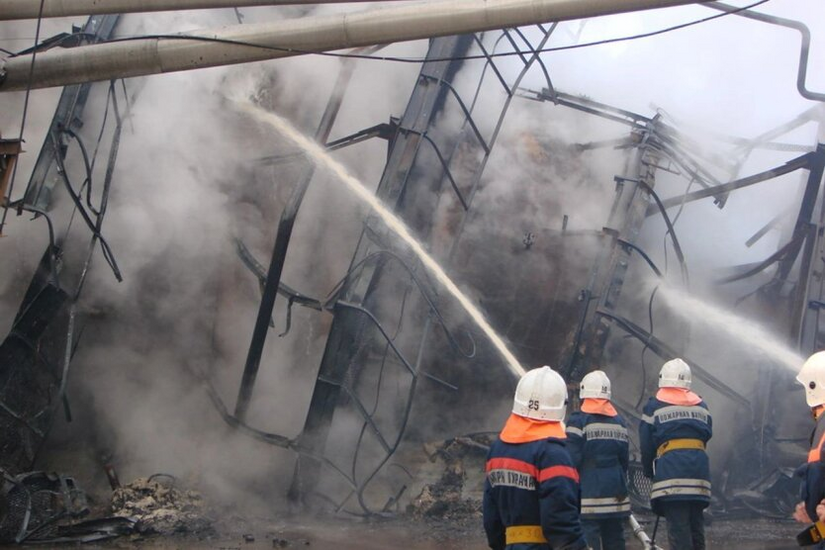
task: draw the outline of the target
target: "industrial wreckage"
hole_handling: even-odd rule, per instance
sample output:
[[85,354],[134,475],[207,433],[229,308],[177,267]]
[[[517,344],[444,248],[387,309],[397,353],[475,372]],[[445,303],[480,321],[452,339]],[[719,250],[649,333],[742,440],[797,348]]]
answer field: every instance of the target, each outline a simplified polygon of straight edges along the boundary
[[[791,472],[804,458],[807,424],[788,396],[791,378],[775,355],[758,355],[759,367],[747,386],[731,384],[731,365],[715,364],[704,348],[715,341],[689,321],[670,314],[654,323],[656,296],[674,285],[690,289],[689,266],[675,226],[686,204],[711,200],[722,211],[738,190],[791,175],[803,181],[793,212],[779,211],[745,243],[750,247],[771,231],[782,232],[780,246],[760,263],[732,267],[723,280],[726,295],[735,296],[742,318],[770,318],[769,328],[802,356],[822,347],[819,313],[822,303],[825,144],[776,141],[805,125],[823,123],[819,105],[751,139],[716,134],[702,142],[661,110],[647,116],[557,89],[543,55],[561,20],[602,15],[596,11],[566,11],[566,2],[546,2],[548,11],[534,20],[519,15],[480,24],[461,2],[445,2],[442,9],[465,15],[433,33],[431,21],[403,32],[372,16],[387,35],[347,33],[345,42],[313,42],[282,34],[294,20],[283,21],[270,36],[238,27],[210,42],[195,32],[198,48],[210,48],[205,66],[354,46],[356,59],[343,59],[313,138],[329,151],[345,150],[375,139],[386,141],[386,160],[375,192],[451,274],[478,297],[484,313],[523,365],[552,364],[574,388],[585,373],[600,367],[616,381],[622,415],[639,422],[641,399],[656,383],[646,367],[680,355],[688,361],[717,417],[729,417],[727,428],[746,444],[714,451],[714,517],[786,517],[797,491]],[[232,410],[208,369],[188,373],[215,406],[212,420],[249,438],[296,454],[287,496],[295,505],[354,517],[478,518],[481,464],[496,425],[476,414],[481,402],[492,412],[505,410],[514,381],[498,351],[379,217],[369,214],[354,236],[351,262],[323,299],[301,292],[301,281],[283,281],[288,249],[306,192],[318,172],[306,155],[286,147],[256,160],[250,179],[277,169],[291,179],[291,192],[270,205],[270,216],[279,218],[268,266],[261,252],[236,235],[233,244],[236,264],[244,268],[212,288],[224,302],[234,300],[236,280],[255,280],[261,299]],[[178,48],[180,37],[152,36],[162,61],[138,59],[135,66],[105,61],[138,40],[117,41],[117,28],[126,15],[99,14],[78,2],[79,13],[92,14],[84,25],[6,59],[0,91],[65,85],[22,197],[14,200],[12,184],[22,141],[2,139],[0,182],[9,215],[28,213],[48,227],[48,244],[24,289],[0,353],[0,450],[5,482],[0,538],[7,542],[90,541],[134,533],[208,530],[201,497],[162,473],[121,486],[111,457],[100,461],[114,494],[108,516],[84,521],[89,505],[78,483],[67,475],[33,471],[49,451],[49,432],[59,417],[72,418],[68,381],[75,354],[102,321],[82,307],[97,246],[117,281],[124,277],[103,226],[116,178],[122,134],[140,94],[141,81],[122,78],[193,67],[202,50]],[[319,366],[300,435],[292,437],[255,428],[249,412],[269,332],[287,338],[310,325],[292,326],[295,305],[325,317]],[[380,43],[432,36],[402,115],[331,140],[358,57],[380,55]],[[567,110],[572,118],[598,120],[616,138],[568,143],[548,129],[510,133],[505,161],[495,156],[509,110],[520,103],[538,112]],[[557,197],[513,193],[503,200],[484,199],[491,172],[507,162],[522,164],[527,176],[560,194],[573,181],[596,204],[597,222],[578,229],[576,206]],[[793,29],[803,36],[797,86],[804,98],[821,103],[825,96],[805,87],[810,34],[805,24],[712,2],[718,13]],[[629,475],[634,509],[644,522],[649,485],[636,462]],[[646,245],[649,228],[674,253],[679,270],[668,271]],[[756,173],[742,173],[749,159],[763,150],[782,156],[783,162]],[[46,0],[36,14],[27,1],[7,18],[68,15]],[[68,212],[81,228],[62,235],[53,221]],[[627,1],[611,12],[659,7],[668,2]],[[209,3],[161,3],[146,10],[218,7]],[[86,50],[104,61],[84,65],[66,60]],[[613,171],[611,194],[605,191],[600,161]],[[333,24],[304,16],[302,29]],[[509,206],[507,232],[495,219]],[[226,2],[219,6],[237,8],[254,2]],[[410,17],[400,6],[395,18]]]

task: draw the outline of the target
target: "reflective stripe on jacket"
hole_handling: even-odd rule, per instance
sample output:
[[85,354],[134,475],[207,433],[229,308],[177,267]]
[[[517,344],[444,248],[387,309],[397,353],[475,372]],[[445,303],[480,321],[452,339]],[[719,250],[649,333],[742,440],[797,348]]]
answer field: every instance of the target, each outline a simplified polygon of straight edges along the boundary
[[549,438],[517,444],[507,443],[500,440],[494,442],[488,455],[483,505],[484,526],[490,547],[496,550],[505,549],[505,531],[507,527],[536,525],[541,527],[548,544],[515,544],[506,548],[513,550],[542,549],[554,549],[577,550],[586,548],[579,518],[579,476],[571,461],[563,439]]
[[[692,392],[684,392],[684,400],[679,401],[679,392],[662,392],[651,398],[643,409],[643,418],[640,424],[640,442],[643,468],[646,476],[652,478],[651,503],[654,512],[661,515],[660,503],[664,501],[697,501],[709,505],[711,492],[709,460],[705,450],[694,448],[678,448],[669,451],[656,458],[657,450],[666,442],[679,439],[696,440],[707,443],[712,437],[712,418],[705,403]],[[658,397],[664,398],[671,402],[664,401]]]
[[616,413],[612,416],[582,412],[574,412],[567,423],[567,445],[572,459],[580,475],[582,517],[588,519],[605,519],[613,517],[627,517],[630,513],[630,504],[627,486],[627,473],[629,457],[628,433],[624,419]]

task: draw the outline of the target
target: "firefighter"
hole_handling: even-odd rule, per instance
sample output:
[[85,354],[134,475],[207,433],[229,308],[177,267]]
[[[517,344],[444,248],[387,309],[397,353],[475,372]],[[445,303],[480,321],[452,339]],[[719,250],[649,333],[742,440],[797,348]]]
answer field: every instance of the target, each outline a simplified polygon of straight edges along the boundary
[[803,523],[810,523],[824,517],[822,506],[825,495],[825,456],[823,456],[823,444],[825,444],[825,421],[822,420],[825,409],[825,351],[820,351],[809,357],[800,370],[797,380],[805,387],[807,405],[811,408],[812,414],[816,422],[811,438],[811,446],[808,456],[807,463],[798,469],[797,473],[803,480],[801,491],[802,500],[796,507],[794,518]]
[[579,477],[565,446],[566,435],[563,422],[567,403],[567,388],[561,376],[548,366],[526,372],[517,385],[512,412],[498,438],[491,447],[486,465],[486,478],[483,502],[483,520],[489,546],[493,549],[526,550],[552,549],[557,550],[578,550],[586,548],[579,517]]
[[691,368],[681,359],[677,358],[664,363],[659,375],[659,389],[655,397],[651,397],[643,410],[643,417],[640,427],[640,441],[643,469],[646,476],[652,478],[651,505],[654,513],[667,519],[668,537],[671,550],[705,550],[703,510],[709,505],[711,493],[709,461],[705,447],[712,435],[712,418],[702,398],[691,391]]
[[587,543],[593,550],[625,550],[623,523],[630,514],[630,504],[627,487],[627,474],[629,458],[628,434],[625,421],[611,404],[611,382],[604,372],[597,370],[586,375],[581,381],[579,396],[581,400],[580,411],[572,414],[567,425],[568,449],[580,475],[581,493],[581,517],[583,529]]

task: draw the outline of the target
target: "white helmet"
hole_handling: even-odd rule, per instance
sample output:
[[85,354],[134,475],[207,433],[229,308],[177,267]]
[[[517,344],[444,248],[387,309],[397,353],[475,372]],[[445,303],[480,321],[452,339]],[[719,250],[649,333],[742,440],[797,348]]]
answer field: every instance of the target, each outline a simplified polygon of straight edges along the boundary
[[680,358],[675,358],[665,363],[660,370],[659,379],[659,388],[672,387],[685,388],[690,389],[692,381],[690,366]]
[[516,388],[512,412],[517,415],[528,418],[547,421],[563,421],[565,414],[568,397],[566,384],[560,374],[554,371],[547,365],[537,369],[532,370],[523,375]]
[[580,384],[580,391],[579,396],[581,399],[590,398],[595,398],[610,399],[611,395],[611,382],[605,373],[600,370],[596,370],[587,374],[582,380]]
[[806,401],[809,407],[816,407],[825,403],[825,351],[820,351],[810,356],[803,365],[796,379],[805,387],[806,395]]

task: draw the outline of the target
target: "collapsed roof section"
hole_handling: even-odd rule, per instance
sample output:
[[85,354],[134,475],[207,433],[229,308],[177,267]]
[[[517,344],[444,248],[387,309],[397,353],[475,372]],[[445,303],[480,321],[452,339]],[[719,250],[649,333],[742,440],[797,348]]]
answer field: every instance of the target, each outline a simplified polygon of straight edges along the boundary
[[[485,34],[434,38],[403,116],[334,142],[327,142],[349,77],[344,68],[316,133],[317,140],[337,149],[376,136],[388,140],[387,162],[377,192],[440,260],[472,286],[494,325],[505,335],[524,364],[552,363],[573,383],[594,367],[606,365],[615,378],[636,379],[638,375],[614,359],[630,348],[624,332],[664,360],[680,354],[690,360],[689,330],[674,340],[648,329],[634,316],[652,307],[625,290],[640,268],[662,278],[662,271],[638,243],[647,220],[662,216],[679,263],[681,284],[688,283],[688,269],[669,210],[709,197],[722,209],[735,191],[800,169],[807,174],[798,214],[786,244],[764,261],[739,271],[731,280],[753,277],[777,263],[776,274],[757,292],[763,305],[804,352],[822,347],[822,229],[825,224],[822,190],[824,146],[784,146],[773,141],[814,116],[811,112],[754,140],[730,139],[734,150],[709,153],[662,116],[648,117],[555,90],[540,54],[555,25]],[[426,439],[473,423],[456,409],[478,410],[480,400],[506,400],[509,381],[496,354],[430,281],[416,260],[376,219],[367,219],[349,270],[326,301],[303,295],[280,280],[291,228],[312,173],[304,175],[285,211],[268,270],[239,242],[239,256],[261,281],[264,295],[234,413],[230,415],[215,391],[211,394],[226,422],[263,441],[295,450],[301,455],[289,494],[300,501],[315,493],[324,468],[331,473],[335,507],[369,514],[383,512],[403,491],[386,471],[406,438]],[[83,205],[82,191],[68,179],[62,162],[73,140],[87,154],[74,129],[81,122],[89,84],[66,87],[24,200],[16,207],[46,216],[56,186],[62,183],[92,236],[86,262],[72,267],[73,285],[61,277],[59,243],[51,243],[30,286],[12,330],[0,348],[0,373],[3,377],[2,409],[3,467],[16,473],[28,469],[65,394],[66,375],[78,337],[74,310],[96,242],[108,251],[101,229],[114,166],[121,120],[117,97],[126,98],[113,83],[105,100],[114,117],[103,202]],[[527,99],[572,109],[627,127],[618,139],[564,147],[546,136],[527,134],[517,146],[531,151],[534,165],[585,165],[582,154],[604,148],[620,150],[625,167],[618,166],[601,227],[587,231],[569,230],[565,211],[553,212],[563,222],[520,232],[516,244],[484,226],[494,208],[477,200],[510,103]],[[298,439],[265,433],[246,425],[245,420],[277,293],[292,303],[335,315],[303,430]],[[732,388],[718,369],[691,360],[697,378],[718,397],[733,404],[752,429],[765,433],[774,390],[763,378],[754,382],[768,393]],[[781,166],[743,178],[739,173],[745,158],[758,146],[802,153]],[[657,178],[666,172],[702,189],[667,198],[657,196]],[[118,18],[91,18],[84,33],[101,38],[112,31]],[[518,51],[518,70],[506,69],[491,55],[502,49]],[[540,73],[547,86],[537,91],[521,86],[527,71]],[[425,408],[415,406],[419,380],[430,385]],[[638,416],[638,404],[621,402],[625,415]],[[447,409],[457,420],[446,427],[438,421]],[[592,240],[582,262],[578,239]],[[117,274],[113,253],[103,252]],[[472,61],[461,59],[471,52],[481,57]]]

